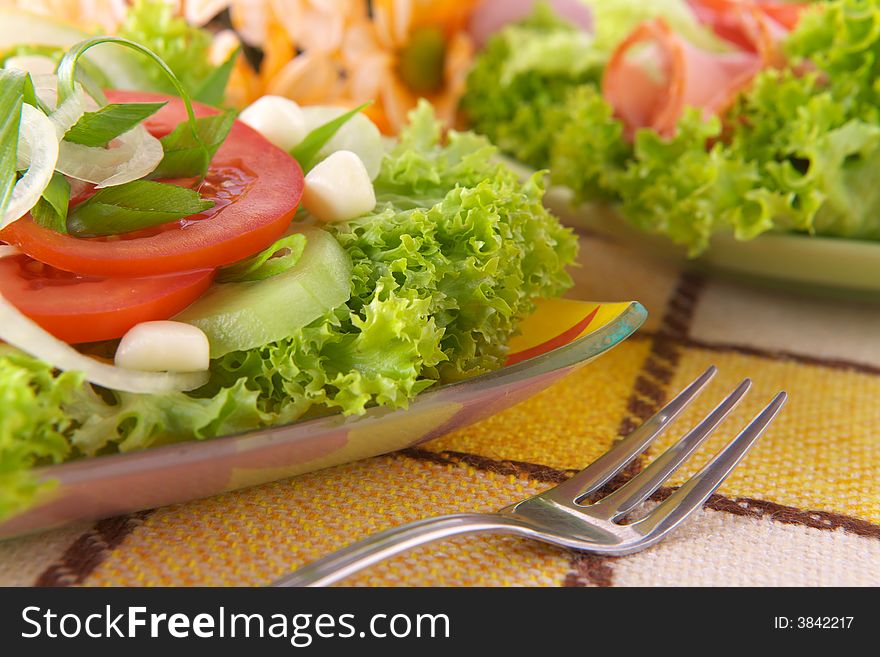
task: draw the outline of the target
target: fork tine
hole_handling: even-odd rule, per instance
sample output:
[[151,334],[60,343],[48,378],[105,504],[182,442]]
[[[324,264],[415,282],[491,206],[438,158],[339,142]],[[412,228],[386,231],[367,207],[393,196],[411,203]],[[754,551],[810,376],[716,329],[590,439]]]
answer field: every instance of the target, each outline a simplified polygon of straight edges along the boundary
[[545,494],[566,503],[583,498],[602,487],[648,447],[703,389],[717,372],[717,367],[711,366],[700,376],[664,407],[607,452],[582,471]]
[[626,484],[590,507],[592,512],[604,512],[609,519],[620,518],[637,506],[661,486],[715,430],[746,394],[751,386],[751,380],[745,379],[740,385],[694,428],[669,448],[640,473]]
[[788,395],[781,391],[766,408],[734,439],[696,474],[655,509],[644,518],[629,526],[643,535],[648,544],[658,541],[667,533],[677,526],[702,505],[727,477],[766,429],[785,403]]

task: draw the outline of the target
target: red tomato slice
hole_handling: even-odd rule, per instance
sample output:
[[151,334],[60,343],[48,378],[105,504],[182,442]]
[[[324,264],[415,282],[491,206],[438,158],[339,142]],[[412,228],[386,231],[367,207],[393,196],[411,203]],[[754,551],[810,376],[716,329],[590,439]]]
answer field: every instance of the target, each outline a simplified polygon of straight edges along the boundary
[[167,319],[176,315],[204,293],[213,280],[214,270],[204,270],[178,274],[140,278],[121,278],[113,279],[83,276],[55,269],[23,255],[0,258],[0,293],[23,313],[53,335],[69,343],[82,343],[119,338],[139,322]]
[[[0,232],[0,239],[14,245],[35,259],[60,269],[85,275],[137,277],[213,268],[239,261],[270,246],[288,227],[300,202],[303,188],[303,172],[294,159],[243,123],[236,121],[228,137],[215,156],[201,194],[217,202],[212,210],[153,230],[106,238],[77,238],[42,228],[27,215]],[[169,100],[168,104],[145,123],[155,136],[164,136],[186,118],[182,100],[157,94],[111,91],[106,94],[111,102],[150,102]],[[212,108],[196,104],[196,114],[201,116],[217,113]]]

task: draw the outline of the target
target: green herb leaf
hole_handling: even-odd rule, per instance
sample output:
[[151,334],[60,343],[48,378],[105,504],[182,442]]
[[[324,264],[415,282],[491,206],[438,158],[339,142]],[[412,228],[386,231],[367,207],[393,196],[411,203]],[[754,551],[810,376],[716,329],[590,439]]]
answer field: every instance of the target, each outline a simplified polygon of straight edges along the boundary
[[[11,199],[13,191],[17,181],[17,153],[22,107],[30,77],[25,72],[0,68],[0,218],[4,215]],[[31,92],[33,87],[31,82]]]
[[301,142],[289,152],[299,163],[305,174],[315,166],[318,153],[335,134],[353,117],[372,103],[368,102],[314,129]]
[[29,73],[21,73],[24,77],[22,95],[23,93],[23,101],[25,104],[29,104],[39,109],[48,115],[49,114],[49,110],[39,98],[36,93],[32,78]]
[[184,102],[187,115],[187,126],[189,130],[189,136],[194,147],[201,148],[204,158],[209,162],[219,143],[212,150],[202,142],[198,124],[189,94],[175,74],[163,60],[151,50],[135,42],[123,38],[106,36],[88,39],[75,45],[65,53],[60,62],[57,70],[58,82],[58,101],[59,105],[75,92],[75,76],[78,64],[86,51],[95,46],[106,43],[110,43],[126,47],[144,55],[154,62],[161,70]]
[[133,128],[165,106],[165,102],[157,103],[137,103],[109,104],[94,112],[87,112],[66,133],[64,139],[70,142],[92,147],[104,147],[112,140]]
[[68,219],[67,226],[70,233],[78,237],[101,236],[125,233],[163,224],[205,211],[213,207],[213,202],[201,199],[196,191],[187,188],[145,180],[137,180],[121,185],[102,189],[86,201],[74,208]]
[[64,175],[56,171],[38,203],[31,211],[31,216],[37,224],[60,233],[67,233],[67,218],[70,199],[70,185]]
[[227,136],[234,122],[236,116],[234,111],[228,111],[223,113],[197,119],[195,126],[197,137],[193,135],[187,124],[180,124],[170,133],[160,140],[165,153],[163,159],[151,175],[155,178],[181,178],[197,176],[204,176],[214,155]]
[[271,246],[257,255],[221,270],[216,280],[223,283],[232,282],[259,281],[278,275],[294,267],[301,258],[308,240],[304,234],[297,233],[281,238]]
[[214,69],[208,77],[203,82],[194,95],[195,100],[199,102],[214,106],[220,106],[224,100],[226,88],[233,68],[241,50],[240,48],[236,48],[235,50],[224,63]]

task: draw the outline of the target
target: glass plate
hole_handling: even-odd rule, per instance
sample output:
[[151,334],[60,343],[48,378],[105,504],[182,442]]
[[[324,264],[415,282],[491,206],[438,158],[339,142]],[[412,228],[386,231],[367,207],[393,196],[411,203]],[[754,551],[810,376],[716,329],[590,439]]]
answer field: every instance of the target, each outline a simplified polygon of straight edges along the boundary
[[[737,240],[731,235],[720,234],[713,237],[708,251],[692,262],[696,265],[744,279],[774,284],[804,292],[861,298],[877,298],[880,293],[880,243],[850,239],[815,237],[799,234],[765,234],[748,241]],[[626,222],[612,205],[585,205],[572,207],[570,190],[552,187],[545,197],[545,204],[568,225],[607,235],[657,256],[687,262],[686,249],[678,247],[663,236],[646,233]]]
[[509,363],[499,370],[421,393],[405,411],[374,408],[361,417],[328,416],[202,442],[193,441],[124,454],[103,456],[47,467],[39,471],[42,478],[57,481],[57,485],[31,508],[0,523],[0,538],[46,529],[79,520],[91,520],[215,495],[409,447],[472,424],[511,406],[540,391],[614,347],[638,329],[646,318],[646,310],[638,303],[601,303],[554,300],[543,302],[534,315],[523,322],[521,335],[511,341]]
[[[765,234],[748,241],[737,240],[731,235],[713,235],[710,249],[696,260],[688,260],[685,249],[675,245],[665,236],[646,233],[624,220],[612,204],[573,204],[571,190],[554,185],[545,194],[545,205],[567,225],[605,235],[635,247],[646,254],[680,262],[684,262],[746,280],[813,294],[876,300],[880,294],[880,242],[838,238],[814,237],[802,234]],[[529,177],[534,171],[515,161],[503,156],[503,161],[523,177]]]

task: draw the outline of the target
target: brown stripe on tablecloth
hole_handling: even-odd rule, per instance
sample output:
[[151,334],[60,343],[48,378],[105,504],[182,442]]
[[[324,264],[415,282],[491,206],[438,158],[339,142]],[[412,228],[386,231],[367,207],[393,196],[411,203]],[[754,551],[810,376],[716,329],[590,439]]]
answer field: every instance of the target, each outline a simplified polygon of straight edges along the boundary
[[564,587],[583,587],[587,586],[610,587],[613,583],[613,571],[612,562],[620,557],[617,557],[585,553],[575,553],[572,558],[571,569],[564,581]]
[[[777,361],[788,361],[835,370],[851,371],[869,375],[880,376],[880,366],[850,360],[827,357],[815,356],[781,350],[765,349],[728,343],[709,342],[687,337],[677,337],[665,336],[668,340],[673,340],[678,346],[683,347],[719,353],[731,353]],[[656,340],[660,332],[641,330],[628,339],[632,340]]]
[[630,433],[661,408],[668,395],[667,387],[674,375],[680,359],[680,342],[688,336],[696,304],[703,286],[703,279],[696,274],[684,273],[670,299],[658,331],[651,336],[652,344],[651,349],[635,381],[631,395],[627,405],[627,413],[622,420],[617,434],[622,437]]
[[498,460],[474,454],[452,451],[436,452],[419,448],[408,448],[398,453],[412,459],[432,462],[441,465],[466,465],[478,470],[490,472],[506,476],[513,476],[545,483],[558,484],[568,479],[575,474],[577,470],[559,470],[548,466],[513,460]]
[[[815,529],[832,531],[842,529],[846,532],[865,537],[880,539],[880,526],[861,519],[827,511],[805,510],[772,502],[746,497],[728,498],[715,494],[705,504],[706,508],[733,514],[755,518],[765,518],[784,524],[804,526]],[[674,492],[675,488],[661,488],[650,499],[659,501],[665,499]]]
[[[618,436],[623,437],[627,436],[661,408],[669,396],[668,387],[673,378],[679,363],[681,354],[680,341],[688,338],[696,306],[705,281],[699,274],[684,271],[670,297],[658,331],[652,337],[651,348],[635,381],[626,408],[626,412],[618,428]],[[600,586],[611,586],[613,582],[613,557],[593,555],[586,561],[582,555],[574,555],[571,570],[565,581],[568,586],[584,585],[588,583]],[[603,497],[620,486],[637,473],[642,468],[642,458],[636,458],[616,477],[592,497],[597,498]]]
[[62,587],[81,583],[100,565],[113,549],[120,545],[153,511],[143,511],[134,514],[106,519],[97,522],[94,527],[82,535],[71,544],[60,558],[39,575],[34,584],[38,587]]
[[[768,501],[747,497],[730,498],[714,493],[705,504],[705,508],[734,515],[756,518],[764,518],[777,522],[830,531],[841,529],[856,535],[880,539],[880,526],[862,519],[827,511],[805,510]],[[544,465],[520,461],[500,460],[473,454],[451,451],[434,452],[417,448],[411,448],[398,453],[404,457],[431,462],[441,465],[465,465],[478,470],[519,477],[547,483],[559,483],[579,471],[559,469]],[[662,487],[649,498],[659,502],[670,496],[678,488]],[[630,479],[633,475],[624,475],[621,485]]]

